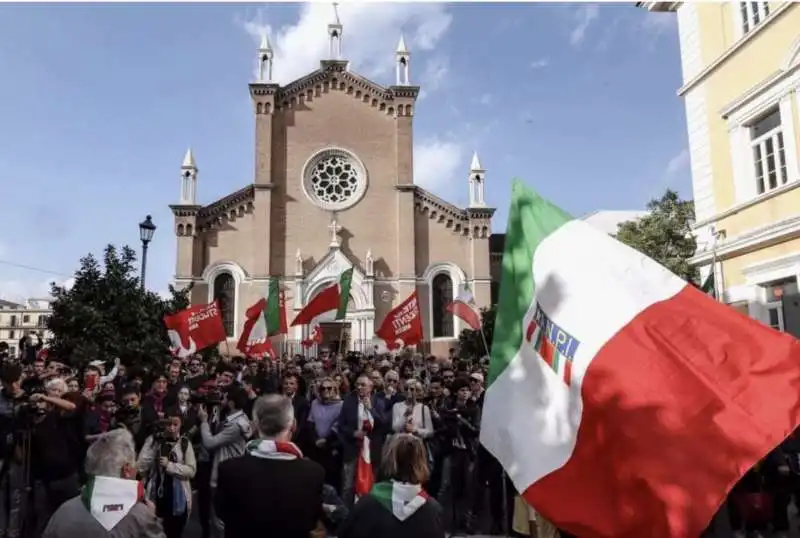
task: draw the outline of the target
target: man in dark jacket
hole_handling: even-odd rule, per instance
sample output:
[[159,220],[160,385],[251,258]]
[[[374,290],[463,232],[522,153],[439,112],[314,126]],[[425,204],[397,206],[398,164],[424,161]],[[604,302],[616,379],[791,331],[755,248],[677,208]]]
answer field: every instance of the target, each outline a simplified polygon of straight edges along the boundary
[[225,538],[250,538],[256,536],[278,536],[282,538],[309,538],[310,534],[320,527],[323,520],[323,488],[325,472],[320,465],[303,457],[299,449],[291,440],[295,426],[294,411],[291,400],[284,396],[271,394],[260,397],[255,403],[253,413],[258,439],[248,443],[246,454],[242,457],[224,461],[219,465],[215,501],[217,515],[225,525]]
[[339,436],[343,452],[343,473],[342,496],[345,504],[348,508],[353,506],[354,498],[354,484],[359,442],[365,435],[369,438],[371,463],[376,476],[380,462],[380,456],[383,444],[391,419],[391,411],[386,409],[386,400],[373,393],[373,384],[368,376],[364,375],[357,379],[355,392],[349,395],[344,399],[339,419]]

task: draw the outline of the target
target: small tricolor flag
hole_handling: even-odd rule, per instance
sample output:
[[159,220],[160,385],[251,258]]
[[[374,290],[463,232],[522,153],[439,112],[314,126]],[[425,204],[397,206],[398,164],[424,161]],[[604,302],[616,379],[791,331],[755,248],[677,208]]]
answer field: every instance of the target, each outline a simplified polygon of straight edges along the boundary
[[481,327],[481,320],[475,304],[473,295],[466,281],[458,296],[446,307],[447,311],[464,321],[472,330],[479,330]]

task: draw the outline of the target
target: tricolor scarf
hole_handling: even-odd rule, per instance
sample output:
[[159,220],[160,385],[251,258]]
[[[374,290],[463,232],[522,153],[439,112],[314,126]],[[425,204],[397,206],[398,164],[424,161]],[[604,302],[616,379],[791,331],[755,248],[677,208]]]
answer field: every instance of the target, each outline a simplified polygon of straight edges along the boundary
[[304,457],[301,451],[294,443],[269,440],[253,440],[248,443],[246,448],[248,453],[254,457],[266,459],[291,460]]
[[424,491],[420,485],[392,481],[390,482],[380,482],[374,485],[370,492],[370,496],[374,497],[383,507],[391,511],[394,516],[400,521],[405,521],[427,502],[429,495]]
[[130,511],[136,503],[144,499],[144,489],[141,481],[101,476],[89,476],[86,483],[81,492],[81,498],[84,505],[90,513],[107,531],[111,531]]
[[356,463],[355,482],[354,488],[356,497],[360,497],[366,495],[371,491],[374,481],[374,477],[371,463],[370,440],[369,435],[374,426],[374,419],[370,410],[366,408],[363,402],[359,401],[358,408],[358,431],[364,432],[364,436],[358,440],[358,451]]

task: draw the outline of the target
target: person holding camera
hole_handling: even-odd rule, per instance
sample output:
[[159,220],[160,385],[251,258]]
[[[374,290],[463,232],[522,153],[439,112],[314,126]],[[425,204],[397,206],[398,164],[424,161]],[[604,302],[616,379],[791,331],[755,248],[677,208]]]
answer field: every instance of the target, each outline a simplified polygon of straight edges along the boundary
[[42,388],[29,396],[30,407],[25,411],[31,415],[21,427],[16,447],[17,452],[24,467],[26,458],[29,465],[29,483],[32,487],[33,495],[33,509],[28,511],[32,528],[42,531],[50,516],[66,501],[77,494],[79,490],[79,479],[78,475],[82,446],[72,423],[64,418],[63,413],[74,411],[76,407],[73,403],[44,393]]
[[145,484],[145,497],[155,505],[157,515],[161,518],[166,538],[180,538],[187,522],[191,507],[192,495],[190,481],[196,473],[196,462],[193,447],[188,437],[181,435],[182,415],[178,409],[172,408],[167,411],[164,419],[157,424],[156,431],[147,438],[137,460],[137,468]]
[[123,427],[131,432],[134,439],[136,451],[140,451],[150,433],[153,424],[158,420],[153,411],[150,412],[141,406],[141,399],[138,387],[134,384],[129,384],[122,388],[120,400],[121,406],[116,410],[111,428],[118,428]]
[[[212,507],[217,485],[217,474],[219,465],[224,461],[241,456],[245,453],[246,444],[251,435],[251,424],[244,411],[248,398],[244,389],[234,387],[229,389],[223,401],[223,409],[225,413],[225,417],[221,422],[219,431],[214,435],[208,423],[209,415],[205,405],[200,405],[197,414],[200,424],[200,430],[203,448],[213,454],[212,459],[210,482],[210,487]],[[212,513],[211,518],[212,536],[219,537],[224,536],[223,523]]]
[[470,494],[479,433],[479,410],[476,404],[471,398],[471,391],[468,381],[458,377],[451,385],[452,395],[445,406],[440,412],[443,430],[442,451],[444,455],[442,489],[449,491],[453,517],[457,514],[463,514],[462,521],[453,521],[454,530],[463,530],[469,533],[474,523],[472,512],[470,511],[472,498]]

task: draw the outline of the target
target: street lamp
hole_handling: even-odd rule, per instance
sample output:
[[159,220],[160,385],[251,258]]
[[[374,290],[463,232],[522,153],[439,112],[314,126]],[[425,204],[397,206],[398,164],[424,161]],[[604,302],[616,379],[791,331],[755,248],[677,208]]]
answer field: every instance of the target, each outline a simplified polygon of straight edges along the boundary
[[139,224],[140,237],[142,244],[141,280],[141,287],[144,288],[145,284],[147,254],[148,246],[152,239],[157,226],[152,221],[151,215],[147,215],[145,220]]

